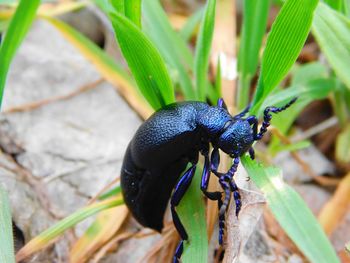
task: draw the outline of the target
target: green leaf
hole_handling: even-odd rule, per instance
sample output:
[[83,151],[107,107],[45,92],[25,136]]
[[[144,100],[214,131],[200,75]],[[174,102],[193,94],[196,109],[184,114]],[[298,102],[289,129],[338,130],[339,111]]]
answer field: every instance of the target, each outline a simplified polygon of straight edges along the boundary
[[53,240],[62,234],[68,229],[74,226],[78,223],[91,216],[101,211],[114,207],[118,206],[124,203],[122,198],[118,197],[93,204],[89,206],[83,208],[77,211],[65,218],[46,230],[41,233],[33,239],[31,240],[17,253],[16,258],[17,262],[22,260],[31,254],[36,252],[50,244]]
[[253,101],[252,114],[256,114],[265,99],[286,75],[296,60],[304,44],[309,33],[313,17],[313,14],[319,0],[287,0],[281,9],[276,19],[273,24],[267,40],[266,47],[263,55],[257,89]]
[[115,11],[116,11],[121,14],[125,15],[125,2],[122,0],[109,0],[109,2],[113,8],[114,10]]
[[342,132],[337,136],[336,145],[336,159],[340,162],[345,164],[349,164],[350,162],[350,124],[348,124]]
[[340,262],[334,250],[319,224],[314,216],[302,199],[291,187],[284,183],[281,170],[275,167],[265,167],[251,160],[248,156],[243,156],[242,162],[249,175],[257,186],[262,190],[267,200],[269,206],[276,219],[288,235],[303,253],[311,262],[320,263],[335,263]]
[[221,62],[220,57],[218,57],[217,68],[215,79],[215,84],[214,86],[215,92],[218,96],[220,99],[222,96],[221,97],[222,82],[221,65]]
[[180,87],[184,95],[186,100],[194,100],[196,97],[190,76],[190,72],[193,67],[193,56],[186,44],[176,32],[172,28],[167,17],[158,0],[151,1],[143,1],[144,29],[146,33],[157,47],[167,63],[171,71],[175,71],[180,83]]
[[285,89],[275,93],[267,98],[261,108],[261,112],[268,106],[280,106],[284,105],[288,102],[293,98],[298,97],[298,100],[287,110],[278,114],[273,116],[272,124],[280,130],[284,134],[286,133],[296,118],[305,107],[310,103],[315,100],[326,98],[335,86],[334,80],[321,78],[308,82],[310,83],[296,85]]
[[344,0],[324,0],[325,3],[335,10],[339,11],[343,11],[344,9]]
[[101,194],[98,199],[100,200],[104,200],[111,197],[115,196],[120,193],[121,193],[121,186],[119,185],[115,187],[105,193]]
[[216,0],[208,0],[206,6],[203,18],[201,24],[197,41],[195,53],[195,61],[194,70],[196,81],[196,87],[199,100],[204,101],[206,98],[208,83],[208,78],[207,78],[209,63],[209,58],[211,46],[214,27],[215,19],[215,14]]
[[312,31],[322,51],[337,75],[346,85],[350,90],[350,76],[349,72],[350,64],[350,20],[343,15],[333,10],[324,4],[320,3],[316,9],[315,16],[312,28]]
[[114,12],[110,17],[121,50],[137,83],[140,90],[152,107],[156,110],[175,101],[173,87],[163,59],[157,49],[143,32],[125,17]]
[[274,145],[268,149],[271,154],[274,155],[279,152],[284,151],[289,151],[287,152],[296,151],[307,148],[311,146],[311,142],[306,140],[305,141],[301,141],[294,143],[288,144],[284,144],[278,143]]
[[335,79],[335,81],[333,93],[331,99],[334,112],[338,119],[338,122],[341,128],[343,128],[347,125],[349,117],[350,117],[350,89],[346,89],[348,88],[338,79]]
[[100,9],[107,15],[111,12],[115,11],[115,10],[111,2],[112,1],[106,0],[92,0],[96,6]]
[[323,78],[328,78],[329,76],[329,71],[325,65],[318,62],[312,62],[310,63],[304,64],[300,66],[298,66],[294,71],[293,69],[292,75],[291,86],[295,86],[300,84],[304,85],[310,82],[311,81]]
[[17,3],[19,1],[15,0],[1,0],[1,4],[4,5],[12,5]]
[[199,8],[197,11],[188,18],[185,24],[181,29],[179,33],[181,37],[182,37],[184,41],[188,42],[195,32],[197,27],[199,26],[201,19],[203,16],[204,12],[204,8]]
[[15,262],[14,251],[14,246],[12,226],[11,214],[8,197],[6,192],[2,187],[0,184],[0,241],[0,262],[13,263]]
[[189,242],[184,242],[184,251],[181,258],[181,262],[186,263],[200,262],[203,263],[207,262],[208,258],[208,240],[206,223],[205,210],[205,206],[202,193],[200,189],[201,179],[201,171],[197,168],[195,175],[188,190],[186,192],[180,203],[176,209],[178,212],[180,219],[182,223],[185,228],[189,238]]
[[255,74],[257,69],[259,57],[259,53],[264,35],[266,30],[267,20],[269,11],[270,1],[268,0],[262,0],[258,1],[244,1],[243,10],[243,21],[241,29],[240,43],[238,57],[238,70],[240,78],[237,100],[238,109],[241,109],[247,106],[249,100],[250,86],[251,79]]
[[299,97],[296,103],[302,101],[306,101],[311,102],[311,101],[325,98],[334,88],[335,83],[333,79],[320,78],[307,82],[309,83],[297,84],[295,85],[274,93],[274,94],[270,95],[263,104],[262,111],[268,106],[281,106],[285,104],[295,97]]
[[[10,21],[8,20],[0,20],[0,32],[3,32],[7,30],[10,23]],[[2,42],[0,38],[0,43]]]
[[[271,123],[285,135],[294,121],[299,115],[302,110],[310,103],[315,100],[325,99],[330,93],[336,89],[336,84],[333,78],[329,78],[327,68],[323,65],[317,62],[311,63],[300,66],[292,73],[293,77],[291,82],[292,86],[282,90],[273,93],[265,100],[260,110],[258,115],[262,114],[264,108],[268,106],[281,106],[285,104],[295,97],[298,97],[298,99],[291,108],[274,116]],[[273,154],[276,152],[273,150],[281,144],[279,139],[273,136],[273,139],[269,146],[269,151]]]
[[[326,98],[336,87],[334,79],[324,78],[322,70],[317,74],[311,70],[311,65],[309,66],[304,66],[299,69],[295,75],[298,78],[293,81],[294,85],[281,91],[276,92],[268,97],[261,108],[260,115],[265,107],[273,105],[276,106],[283,106],[293,98],[298,97],[298,100],[287,110],[273,116],[272,125],[277,128],[283,134],[287,134],[288,130],[304,108],[313,101]],[[269,145],[269,152],[272,156],[277,153],[278,149],[281,145],[280,139],[275,136],[274,135]],[[298,74],[302,75],[304,72],[305,80],[299,79]]]
[[113,11],[117,11],[118,13],[123,15],[129,19],[131,21],[139,28],[141,28],[141,0],[109,0],[109,4],[106,0],[94,0],[101,9],[107,14]]
[[141,0],[124,0],[125,12],[125,16],[129,18],[137,27],[141,28]]
[[29,1],[25,0],[21,0],[19,4],[13,17],[11,21],[3,42],[0,47],[0,109],[6,80],[7,73],[11,62],[15,54],[17,49],[24,38],[30,27],[35,17],[36,12],[38,7],[40,3],[40,0],[33,0]]
[[75,12],[80,10],[86,7],[89,3],[85,1],[69,2],[68,0],[67,2],[63,2],[59,4],[55,7],[53,8],[39,9],[37,15],[39,18],[43,16],[58,17],[68,13]]

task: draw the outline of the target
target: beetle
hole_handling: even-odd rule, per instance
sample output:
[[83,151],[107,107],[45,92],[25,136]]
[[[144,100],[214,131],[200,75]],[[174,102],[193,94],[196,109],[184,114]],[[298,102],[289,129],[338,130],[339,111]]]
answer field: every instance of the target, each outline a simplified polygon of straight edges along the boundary
[[[234,116],[230,115],[223,100],[219,98],[217,106],[211,106],[203,102],[181,102],[168,105],[156,112],[139,127],[127,148],[121,170],[121,183],[122,193],[126,204],[137,221],[144,226],[161,232],[163,225],[163,219],[169,199],[173,222],[181,238],[180,242],[176,249],[173,262],[179,262],[183,249],[183,242],[188,239],[188,235],[177,214],[176,207],[180,202],[190,184],[196,169],[200,152],[204,157],[204,165],[201,182],[201,190],[207,198],[218,202],[219,210],[219,244],[222,245],[225,226],[225,214],[233,192],[236,207],[235,212],[237,217],[242,206],[239,191],[233,177],[237,169],[240,157],[248,152],[251,158],[254,159],[253,142],[261,139],[266,132],[272,118],[271,113],[278,113],[285,110],[295,102],[297,98],[295,98],[282,107],[267,107],[264,111],[262,126],[258,132],[258,118],[253,115],[245,117],[249,110],[249,106],[239,114]],[[219,161],[219,148],[233,159],[232,165],[225,174],[218,171]],[[208,192],[208,185],[211,172],[217,177],[224,192]],[[211,143],[213,149],[209,157],[209,148]],[[184,171],[190,162],[190,168]]]

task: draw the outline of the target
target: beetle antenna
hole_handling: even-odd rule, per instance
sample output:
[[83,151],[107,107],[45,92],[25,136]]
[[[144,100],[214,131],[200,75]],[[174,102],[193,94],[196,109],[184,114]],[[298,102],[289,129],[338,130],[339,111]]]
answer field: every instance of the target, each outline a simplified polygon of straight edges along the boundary
[[278,107],[270,106],[264,109],[264,119],[262,125],[258,134],[256,134],[256,140],[260,140],[263,136],[267,129],[270,125],[270,120],[271,122],[272,117],[271,113],[278,113],[283,111],[290,107],[298,98],[299,97],[295,97],[285,105],[281,107]]
[[227,110],[227,106],[224,101],[223,98],[219,98],[217,102],[217,106],[220,108],[223,108]]
[[251,102],[243,111],[238,114],[234,116],[233,117],[234,120],[240,119],[246,115],[249,111],[251,107]]

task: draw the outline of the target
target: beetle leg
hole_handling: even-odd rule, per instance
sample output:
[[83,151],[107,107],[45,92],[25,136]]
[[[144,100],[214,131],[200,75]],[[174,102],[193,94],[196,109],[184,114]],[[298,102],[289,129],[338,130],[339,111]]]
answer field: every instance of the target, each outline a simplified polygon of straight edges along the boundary
[[183,252],[183,240],[181,240],[178,245],[175,252],[173,260],[173,263],[178,263],[181,256]]
[[223,108],[227,110],[227,107],[223,99],[224,98],[219,98],[217,104],[217,105],[219,108]]
[[[211,200],[221,200],[221,196],[222,196],[221,192],[215,191],[217,192],[209,192],[207,191],[209,183],[210,175],[210,164],[208,155],[207,154],[203,157],[205,157],[205,162],[202,175],[201,182],[201,189],[204,195]],[[220,209],[220,206],[219,207]]]
[[224,176],[220,178],[219,182],[225,193],[225,198],[223,204],[221,201],[221,204],[219,208],[219,244],[222,245],[223,241],[223,237],[225,229],[225,216],[227,208],[231,198],[231,193],[230,189],[229,184],[226,180],[225,182]]
[[[225,227],[225,212],[224,214],[220,214],[219,212],[219,235],[218,239],[220,245],[224,244],[223,243],[223,239]],[[218,201],[219,210],[220,212],[220,207],[221,209],[223,203],[221,199],[219,200]]]
[[252,160],[256,159],[255,158],[255,152],[253,148],[251,146],[249,149],[249,155]]
[[226,174],[221,174],[219,181],[225,193],[225,198],[219,209],[219,244],[221,245],[223,242],[223,238],[225,227],[225,216],[228,206],[229,203],[231,199],[231,192],[233,192],[234,197],[236,205],[236,216],[238,216],[241,206],[240,195],[237,187],[235,183],[234,182],[233,177],[237,169],[239,163],[239,159],[240,158],[236,157],[233,162],[232,166],[231,167]]
[[229,181],[231,190],[233,192],[233,196],[235,201],[236,207],[236,212],[235,210],[236,217],[238,217],[241,207],[242,203],[241,201],[241,197],[237,186],[233,178],[232,179],[230,182]]
[[254,125],[252,127],[253,132],[253,136],[254,140],[258,140],[255,138],[257,137],[258,129],[258,120],[255,116],[251,115],[253,116],[249,116],[246,120],[250,125]]
[[[239,195],[237,187],[233,189],[230,189],[230,185],[229,182],[231,182],[235,173],[237,170],[239,162],[239,158],[237,157],[235,157],[233,163],[231,167],[228,171],[227,173],[220,177],[219,181],[223,188],[225,192],[225,199],[220,209],[220,214],[224,214],[226,211],[230,200],[231,191],[234,192],[234,196],[236,191],[238,194]],[[230,191],[230,192],[226,192],[229,191]]]
[[218,168],[220,161],[220,157],[218,148],[214,148],[211,154],[210,161],[210,169],[215,175],[219,177]]
[[179,217],[175,209],[175,208],[180,202],[187,190],[190,185],[196,169],[196,165],[194,164],[188,169],[180,179],[176,186],[173,194],[171,200],[171,211],[174,224],[182,240],[180,242],[176,250],[173,260],[174,263],[179,261],[180,257],[181,257],[183,245],[183,241],[188,239],[188,236],[184,227],[181,222]]
[[[201,183],[201,189],[202,191],[209,199],[218,201],[218,206],[219,212],[221,208],[223,203],[221,199],[222,197],[222,193],[217,191],[215,192],[208,192],[207,190],[209,182],[210,176],[210,164],[208,154],[206,154],[205,156],[204,154],[205,160],[205,164],[203,170],[202,178]],[[222,245],[223,241],[224,230],[225,224],[225,213],[221,214],[219,214],[219,244]],[[216,166],[215,173],[216,171],[217,175],[221,174],[217,172],[217,168]],[[217,160],[217,156],[213,158]],[[230,191],[229,194],[230,196]]]
[[[224,202],[221,207],[220,210],[219,214],[224,214],[226,211],[230,200],[231,192],[232,191],[234,196],[238,198],[236,198],[235,199],[240,199],[240,195],[239,194],[238,189],[235,183],[233,184],[234,188],[230,185],[233,180],[234,175],[237,170],[239,162],[239,158],[237,156],[233,161],[233,163],[231,167],[227,172],[227,173],[221,176],[219,180],[220,183],[226,194]],[[229,197],[227,197],[227,189],[230,190],[229,195]]]

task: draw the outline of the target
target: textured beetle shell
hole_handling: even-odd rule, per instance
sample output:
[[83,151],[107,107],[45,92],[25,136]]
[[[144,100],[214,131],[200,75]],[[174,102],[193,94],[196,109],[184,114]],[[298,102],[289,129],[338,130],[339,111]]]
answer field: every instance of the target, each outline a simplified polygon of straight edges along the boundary
[[163,218],[167,204],[171,194],[172,190],[181,174],[185,169],[188,162],[197,160],[198,156],[200,141],[202,135],[196,121],[198,113],[208,109],[209,105],[199,102],[186,102],[184,103],[172,104],[155,113],[145,122],[140,127],[131,141],[125,154],[121,172],[121,184],[125,201],[133,215],[142,225],[160,231],[163,226]]

